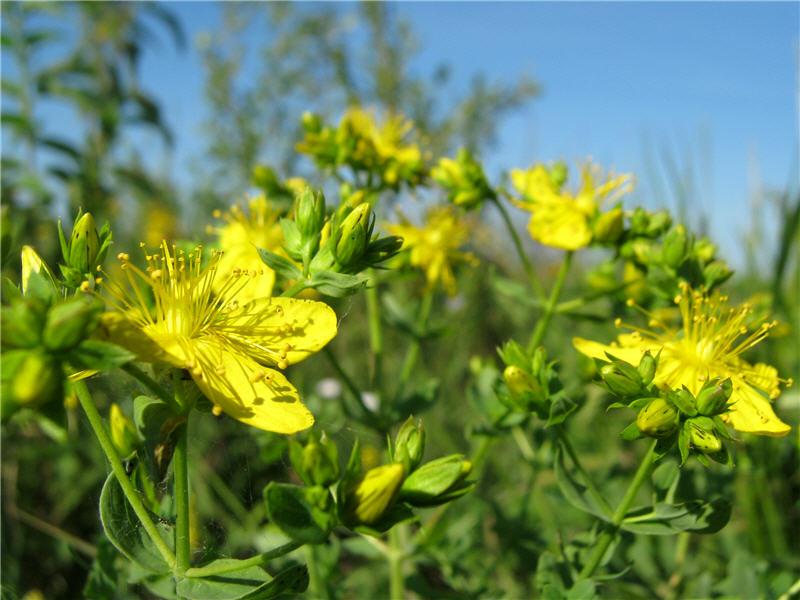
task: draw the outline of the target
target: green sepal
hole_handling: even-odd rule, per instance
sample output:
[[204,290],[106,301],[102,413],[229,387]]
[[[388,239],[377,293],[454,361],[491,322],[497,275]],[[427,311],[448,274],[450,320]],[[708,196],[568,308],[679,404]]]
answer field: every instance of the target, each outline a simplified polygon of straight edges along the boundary
[[261,248],[257,248],[261,260],[277,274],[289,280],[298,280],[302,279],[302,273],[298,267],[290,260],[284,257]]
[[638,424],[634,421],[624,428],[620,433],[620,437],[625,440],[629,441],[633,441],[645,437],[643,433],[639,429]]
[[344,297],[356,293],[365,288],[369,278],[361,276],[344,274],[326,270],[312,272],[311,276],[307,282],[307,286],[315,289],[325,295],[333,297]]

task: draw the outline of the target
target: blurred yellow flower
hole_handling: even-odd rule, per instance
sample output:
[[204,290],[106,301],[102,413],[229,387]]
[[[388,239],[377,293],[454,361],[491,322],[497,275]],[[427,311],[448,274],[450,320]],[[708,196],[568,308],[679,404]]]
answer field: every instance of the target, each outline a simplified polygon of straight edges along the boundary
[[538,164],[527,170],[515,169],[511,171],[512,184],[523,197],[512,201],[518,206],[532,213],[528,226],[532,238],[545,245],[568,250],[574,250],[587,246],[592,240],[592,221],[597,217],[602,202],[612,202],[633,188],[630,175],[604,175],[598,166],[588,162],[581,166],[581,185],[575,194],[563,190],[565,175],[563,167],[547,169],[544,165]]
[[424,270],[427,278],[427,289],[432,289],[439,281],[450,296],[456,294],[456,287],[452,264],[458,261],[465,261],[475,265],[478,260],[470,253],[458,250],[469,238],[470,228],[452,206],[431,209],[428,213],[424,227],[417,227],[405,221],[401,224],[386,225],[386,229],[391,233],[403,238],[403,248],[409,248],[409,260],[411,264]]
[[720,416],[738,431],[773,436],[784,436],[792,429],[776,416],[769,401],[780,394],[780,383],[791,385],[791,380],[780,379],[774,367],[761,363],[751,365],[739,357],[742,353],[762,341],[774,325],[753,317],[751,305],[745,304],[737,309],[727,307],[727,298],[716,293],[710,295],[691,290],[685,283],[682,292],[675,300],[682,318],[682,328],[671,327],[656,314],[647,313],[650,330],[626,325],[633,333],[620,335],[616,344],[606,345],[580,338],[573,338],[574,345],[581,352],[591,357],[607,360],[606,352],[635,366],[647,349],[654,355],[661,353],[654,381],[658,385],[678,389],[685,385],[695,396],[708,378],[730,378],[733,386],[729,411]]
[[[187,255],[162,241],[160,252],[146,255],[147,268],[143,271],[131,263],[128,254],[119,254],[125,281],[106,279],[101,282],[108,294],[105,301],[116,310],[103,314],[102,326],[110,340],[134,352],[144,361],[165,363],[188,370],[198,387],[213,402],[215,415],[223,412],[251,426],[280,433],[291,433],[309,428],[315,419],[300,401],[297,391],[283,374],[271,367],[283,369],[321,349],[337,333],[337,317],[325,303],[287,298],[257,298],[245,303],[239,303],[239,294],[247,286],[250,276],[246,270],[235,270],[229,275],[219,269],[220,253],[213,251],[207,266],[202,266],[203,250],[199,247]],[[146,301],[151,292],[154,302]]]
[[220,276],[215,279],[215,293],[219,291],[227,276],[231,275],[236,269],[249,271],[252,279],[239,291],[238,298],[240,304],[255,298],[271,296],[275,278],[274,271],[265,265],[260,259],[257,248],[262,248],[274,253],[283,254],[282,245],[284,240],[279,221],[282,212],[262,195],[246,199],[246,208],[241,202],[232,206],[228,212],[214,211],[214,217],[224,220],[224,224],[217,228],[209,227],[209,232],[218,233],[218,244],[222,254],[217,266]]

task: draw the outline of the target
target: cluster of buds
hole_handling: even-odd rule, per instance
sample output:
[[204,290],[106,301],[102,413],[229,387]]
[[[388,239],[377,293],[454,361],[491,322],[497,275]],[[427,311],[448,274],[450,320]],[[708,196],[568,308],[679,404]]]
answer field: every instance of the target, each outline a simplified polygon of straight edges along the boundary
[[[361,451],[357,440],[345,469],[340,469],[336,446],[324,435],[311,437],[304,446],[295,441],[290,442],[290,460],[305,487],[288,484],[271,484],[265,491],[268,512],[272,521],[287,534],[299,540],[322,542],[335,524],[340,524],[363,533],[378,535],[400,522],[412,518],[414,508],[442,505],[467,493],[474,487],[474,483],[466,480],[473,466],[463,455],[455,454],[424,463],[425,431],[421,421],[410,416],[397,433],[387,463],[364,470],[361,464]],[[300,514],[302,508],[307,511],[306,517]]]
[[58,235],[64,264],[58,265],[64,278],[64,285],[69,288],[77,288],[85,279],[96,271],[97,267],[102,265],[112,242],[112,234],[107,221],[98,233],[92,213],[79,213],[74,222],[69,241],[65,235],[59,218],[58,225]]
[[66,290],[34,249],[26,245],[22,251],[22,272],[21,289],[7,282],[3,288],[4,303],[0,321],[2,332],[2,407],[3,419],[10,417],[17,409],[25,407],[48,411],[59,407],[64,396],[66,374],[81,370],[97,370],[113,368],[131,359],[131,355],[115,346],[89,338],[98,324],[103,307],[102,303],[83,294],[65,298]]
[[344,296],[355,292],[363,287],[365,279],[357,275],[369,268],[377,266],[398,253],[402,245],[402,239],[397,236],[381,236],[374,232],[375,217],[368,202],[363,202],[353,207],[347,202],[342,202],[338,210],[331,215],[327,215],[325,198],[321,190],[315,192],[306,187],[296,198],[293,219],[283,218],[280,223],[284,238],[284,249],[289,257],[301,264],[302,268],[283,257],[264,250],[259,251],[263,261],[271,268],[288,279],[302,282],[306,288],[314,288],[329,296]]
[[630,440],[647,437],[661,440],[660,450],[662,454],[677,443],[683,464],[693,452],[703,464],[708,465],[708,458],[726,464],[731,464],[731,458],[722,441],[731,438],[721,416],[728,411],[732,387],[731,379],[709,378],[695,396],[685,387],[675,391],[669,388],[660,389],[652,382],[659,360],[648,352],[644,354],[638,366],[634,366],[624,361],[608,356],[611,361],[601,367],[600,374],[605,386],[624,401],[613,404],[612,407],[626,406],[638,410],[637,419],[622,432],[622,438]]
[[448,200],[454,204],[468,210],[479,209],[484,200],[495,198],[496,194],[489,184],[480,162],[476,161],[469,150],[462,148],[458,153],[455,159],[441,158],[436,166],[431,169],[431,178],[441,185],[448,193]]
[[318,115],[305,113],[301,121],[305,134],[304,140],[297,145],[297,150],[311,156],[319,167],[335,169],[346,165],[356,173],[365,174],[373,183],[375,189],[391,188],[396,189],[403,183],[418,185],[425,176],[425,168],[419,146],[404,142],[413,125],[399,116],[389,116],[380,127],[369,113],[357,107],[352,107],[343,116],[338,126],[326,125]]
[[541,346],[531,353],[512,340],[497,351],[506,366],[503,372],[505,388],[498,391],[498,398],[510,408],[519,413],[535,413],[539,418],[547,420],[549,425],[561,422],[576,407],[566,396],[556,369],[556,362],[547,362],[546,350]]

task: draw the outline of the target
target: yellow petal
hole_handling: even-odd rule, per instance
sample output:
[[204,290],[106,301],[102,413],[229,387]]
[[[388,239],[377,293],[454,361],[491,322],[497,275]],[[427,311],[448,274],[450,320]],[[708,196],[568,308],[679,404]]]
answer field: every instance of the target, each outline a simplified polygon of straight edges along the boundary
[[256,361],[276,365],[283,358],[290,364],[297,363],[325,346],[337,334],[337,316],[331,307],[324,303],[310,300],[275,297],[254,300],[235,313],[228,315],[215,329],[248,352]]
[[104,312],[102,316],[96,335],[101,339],[114,343],[136,354],[138,359],[144,362],[163,362],[182,367],[186,359],[180,354],[176,356],[173,352],[177,352],[174,342],[174,338],[163,336],[164,340],[156,340],[145,333],[145,330],[126,317],[124,313],[116,312]]
[[789,433],[791,427],[779,419],[774,412],[769,400],[739,377],[732,378],[734,389],[730,399],[731,410],[723,416],[737,431],[778,437]]
[[536,209],[529,222],[528,228],[532,238],[545,245],[568,250],[576,250],[588,245],[591,240],[592,236],[585,214],[576,207],[562,206]]
[[644,352],[647,348],[645,346],[637,347],[622,347],[618,345],[607,345],[577,337],[573,338],[573,346],[580,352],[590,357],[608,361],[607,353],[611,355],[635,366],[639,363]]
[[280,372],[263,367],[245,355],[234,353],[212,338],[194,340],[193,348],[198,369],[191,374],[201,391],[228,415],[246,424],[264,430],[287,434],[305,430],[313,425],[314,417],[300,401],[297,391]]

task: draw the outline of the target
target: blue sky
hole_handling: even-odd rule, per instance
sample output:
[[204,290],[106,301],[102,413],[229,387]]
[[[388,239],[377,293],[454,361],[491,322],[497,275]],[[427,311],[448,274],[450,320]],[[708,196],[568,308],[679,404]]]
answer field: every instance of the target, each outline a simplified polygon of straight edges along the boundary
[[[521,72],[530,75],[542,86],[543,94],[504,122],[497,148],[486,158],[489,174],[539,161],[593,157],[598,163],[637,175],[638,187],[634,201],[653,207],[664,204],[675,208],[673,189],[662,185],[665,152],[681,165],[692,165],[696,191],[689,220],[694,226],[701,209],[712,215],[712,233],[730,260],[736,262],[740,236],[749,219],[748,199],[756,188],[783,190],[798,177],[797,71],[799,3],[709,3],[600,3],[404,2],[392,7],[412,24],[422,49],[411,66],[419,73],[430,73],[440,62],[451,65],[454,90],[465,90],[471,78],[480,71],[491,80],[513,81]],[[215,31],[221,15],[218,3],[168,3],[186,30],[190,49],[180,54],[167,41],[142,55],[142,86],[160,101],[177,140],[173,160],[163,167],[182,182],[190,177],[189,161],[203,150],[200,128],[204,115],[202,66],[193,42],[202,31]],[[256,49],[264,43],[259,31],[248,32]]]

